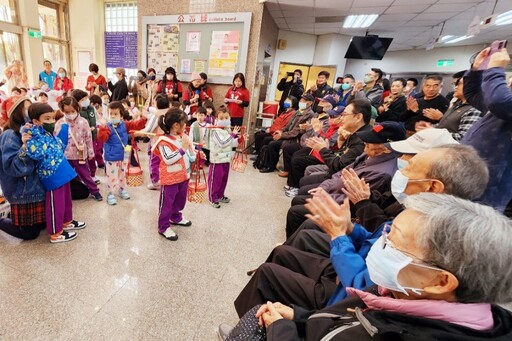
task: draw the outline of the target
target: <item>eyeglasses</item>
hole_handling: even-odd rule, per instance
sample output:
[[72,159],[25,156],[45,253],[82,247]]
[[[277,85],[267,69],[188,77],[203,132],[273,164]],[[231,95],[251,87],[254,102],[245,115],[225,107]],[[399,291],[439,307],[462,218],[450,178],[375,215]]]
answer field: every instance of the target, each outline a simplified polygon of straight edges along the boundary
[[393,243],[388,237],[388,235],[391,230],[392,224],[390,223],[386,223],[383,228],[382,233],[382,248],[384,249],[388,246],[408,256],[418,262],[423,263],[423,264],[412,263],[412,264],[436,270],[444,270],[435,263],[426,261],[420,258],[409,252],[400,249],[396,247]]

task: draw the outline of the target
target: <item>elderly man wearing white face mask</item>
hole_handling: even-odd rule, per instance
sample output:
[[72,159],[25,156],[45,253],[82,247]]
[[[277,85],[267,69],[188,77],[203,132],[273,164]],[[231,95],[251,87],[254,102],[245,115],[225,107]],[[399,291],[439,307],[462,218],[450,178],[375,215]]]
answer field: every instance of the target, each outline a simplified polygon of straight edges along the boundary
[[[348,288],[349,298],[319,311],[306,311],[297,306],[290,307],[284,304],[269,302],[250,311],[233,331],[223,325],[218,329],[222,336],[229,335],[225,340],[234,340],[237,335],[248,335],[247,325],[265,327],[267,340],[403,340],[512,340],[512,313],[496,304],[510,302],[512,298],[512,269],[510,265],[512,258],[510,251],[512,221],[497,212],[493,208],[444,194],[421,193],[407,198],[405,202],[406,208],[371,248],[366,259],[370,279],[379,286],[364,291]],[[311,211],[326,221],[333,223],[339,218],[337,214],[320,209],[323,205],[321,198],[315,198],[317,208]],[[350,220],[342,219],[342,226],[351,224]]]

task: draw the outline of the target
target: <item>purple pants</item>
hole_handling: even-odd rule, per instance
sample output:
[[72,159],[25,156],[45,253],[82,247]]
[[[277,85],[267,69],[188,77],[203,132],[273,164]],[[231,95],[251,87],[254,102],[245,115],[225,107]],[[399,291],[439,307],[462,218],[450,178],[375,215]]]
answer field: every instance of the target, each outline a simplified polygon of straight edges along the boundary
[[170,227],[171,222],[176,223],[180,222],[183,218],[181,211],[184,209],[187,199],[189,181],[188,180],[181,183],[173,185],[165,185],[161,186],[161,190],[159,208],[159,214],[158,229],[160,233],[164,233],[167,228]]
[[105,163],[103,157],[103,143],[96,140],[96,141],[93,142],[95,156],[95,160],[98,167],[104,167],[105,165]]
[[151,152],[151,143],[149,143],[148,146],[148,154],[150,157],[150,176],[151,182],[155,184],[159,182],[159,170],[160,158]]
[[227,185],[230,167],[230,163],[220,163],[218,164],[210,164],[209,172],[208,177],[208,194],[210,202],[219,202],[220,199],[224,197],[225,191]]
[[68,160],[73,169],[75,170],[78,175],[78,176],[83,183],[87,186],[91,194],[95,195],[95,194],[99,193],[99,190],[97,185],[92,179],[89,168],[88,164],[79,164],[79,160]]
[[53,235],[61,232],[65,223],[68,223],[72,221],[72,201],[70,184],[69,182],[64,185],[54,190],[46,192],[45,212],[46,214],[46,226],[47,232],[51,235]]

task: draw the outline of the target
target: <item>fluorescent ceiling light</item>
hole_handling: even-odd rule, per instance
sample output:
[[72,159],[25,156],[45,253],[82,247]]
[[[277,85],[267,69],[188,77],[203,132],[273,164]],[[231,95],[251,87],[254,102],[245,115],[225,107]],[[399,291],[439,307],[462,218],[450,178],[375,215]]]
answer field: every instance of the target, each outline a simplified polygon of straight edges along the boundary
[[475,35],[465,36],[467,35],[451,39],[453,38],[451,38],[448,40],[443,42],[446,44],[456,43],[473,37]]
[[495,25],[499,25],[498,26],[510,24],[512,23],[512,11],[507,11],[509,12],[505,12],[497,16],[495,23]]
[[368,15],[353,15],[347,16],[343,24],[343,28],[365,28],[369,27],[377,20],[378,16],[377,14],[372,14]]
[[455,37],[452,35],[447,35],[443,36],[440,40],[442,41],[440,42],[445,42],[445,41],[450,39]]

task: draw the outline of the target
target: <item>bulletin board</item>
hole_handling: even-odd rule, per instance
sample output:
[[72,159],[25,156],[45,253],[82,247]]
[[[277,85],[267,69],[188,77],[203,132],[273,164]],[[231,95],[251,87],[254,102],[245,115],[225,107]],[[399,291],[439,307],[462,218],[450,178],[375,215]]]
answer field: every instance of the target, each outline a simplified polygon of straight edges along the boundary
[[225,84],[231,84],[234,74],[238,72],[245,73],[247,60],[251,19],[251,13],[211,13],[207,14],[195,14],[160,16],[142,16],[142,46],[141,65],[143,69],[154,67],[159,75],[163,75],[164,70],[169,66],[174,67],[178,74],[178,78],[183,81],[190,81],[192,72],[204,72],[208,74],[208,83]]

